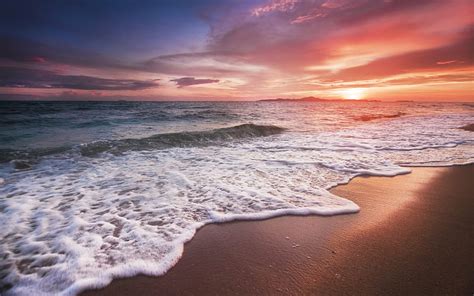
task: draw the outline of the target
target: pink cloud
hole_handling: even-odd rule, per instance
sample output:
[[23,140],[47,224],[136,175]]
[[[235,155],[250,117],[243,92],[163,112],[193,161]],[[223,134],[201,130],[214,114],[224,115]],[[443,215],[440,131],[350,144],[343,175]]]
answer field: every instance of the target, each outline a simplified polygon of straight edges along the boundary
[[35,63],[44,63],[46,62],[46,58],[39,56],[35,56],[31,58],[31,61]]
[[277,11],[284,12],[293,9],[299,0],[271,0],[268,4],[261,6],[255,8],[251,10],[251,14],[254,16],[259,16],[272,12]]
[[441,65],[446,65],[454,63],[456,63],[459,61],[455,60],[452,60],[448,61],[440,61],[436,62],[436,64]]

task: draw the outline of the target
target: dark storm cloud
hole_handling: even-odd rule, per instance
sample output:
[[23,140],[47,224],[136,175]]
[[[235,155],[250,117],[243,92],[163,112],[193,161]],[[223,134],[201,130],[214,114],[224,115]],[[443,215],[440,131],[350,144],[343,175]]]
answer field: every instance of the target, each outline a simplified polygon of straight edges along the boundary
[[110,79],[80,75],[60,75],[51,71],[32,69],[9,67],[0,67],[0,87],[23,88],[71,89],[84,90],[140,90],[159,86],[156,80],[143,80],[121,79]]
[[216,79],[197,79],[193,77],[182,77],[184,78],[174,79],[169,81],[175,82],[178,86],[180,88],[188,86],[201,84],[216,83],[220,81]]

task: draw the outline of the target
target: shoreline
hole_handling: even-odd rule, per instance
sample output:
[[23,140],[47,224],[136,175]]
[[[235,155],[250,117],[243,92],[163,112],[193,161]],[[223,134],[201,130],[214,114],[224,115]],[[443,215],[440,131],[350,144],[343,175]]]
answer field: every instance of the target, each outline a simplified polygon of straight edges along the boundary
[[[384,259],[386,246],[380,237],[385,233],[400,234],[413,232],[412,228],[419,229],[430,228],[429,224],[421,227],[415,223],[426,213],[412,213],[413,207],[420,207],[420,199],[429,195],[437,195],[435,212],[440,211],[449,191],[440,193],[464,180],[463,186],[456,186],[467,195],[474,192],[467,179],[474,173],[474,164],[444,167],[409,167],[413,172],[392,177],[358,176],[350,180],[348,184],[332,187],[330,192],[353,201],[361,207],[360,213],[331,216],[300,216],[288,215],[257,221],[238,221],[208,224],[198,230],[193,239],[185,244],[182,259],[163,276],[155,277],[140,275],[128,278],[114,279],[111,284],[102,289],[85,291],[80,295],[125,295],[140,294],[149,295],[161,291],[165,294],[249,294],[258,293],[267,295],[275,293],[292,294],[340,294],[358,291],[363,286],[366,292],[387,292],[380,289],[396,282],[398,286],[404,282],[406,290],[387,289],[389,293],[414,292],[418,293],[435,292],[473,292],[474,286],[465,278],[474,273],[474,260],[466,257],[465,272],[454,273],[450,276],[436,269],[444,275],[440,280],[458,278],[458,286],[433,284],[438,289],[431,290],[413,275],[409,285],[405,278],[415,266],[422,266],[418,260],[427,256],[419,251],[402,267],[395,268],[397,261],[393,261],[394,268],[386,265],[398,256],[388,256],[374,267],[387,269],[381,285],[376,283],[382,279],[374,278],[372,262],[373,258]],[[406,251],[398,242],[398,253],[413,256],[408,250],[420,245],[427,253],[444,258],[442,250],[434,244],[439,240],[427,240],[416,243],[408,239]],[[466,228],[459,233],[453,229],[448,232],[464,235],[465,244],[460,244],[463,255],[469,247],[474,248],[472,224],[473,218],[465,218],[464,222],[450,221],[456,225],[460,223]],[[394,221],[398,224],[414,224],[405,230],[386,224]],[[458,252],[447,257],[458,263],[455,269],[462,268]],[[418,232],[412,239],[431,233],[436,237],[436,229]],[[376,194],[382,194],[391,196],[390,202],[377,200]],[[372,280],[363,282],[364,273],[372,274]],[[468,210],[473,208],[473,201],[464,199]],[[427,218],[439,223],[441,218],[435,215]],[[394,218],[406,216],[407,212],[415,215],[401,220]],[[357,267],[349,267],[353,261],[362,261]],[[424,274],[429,274],[430,269],[422,268]],[[348,246],[356,246],[355,250],[349,251]],[[364,254],[364,250],[370,250],[372,254]],[[397,192],[386,193],[387,188]],[[419,287],[414,291],[413,282]],[[369,246],[364,246],[367,239]],[[379,244],[383,247],[373,248]]]

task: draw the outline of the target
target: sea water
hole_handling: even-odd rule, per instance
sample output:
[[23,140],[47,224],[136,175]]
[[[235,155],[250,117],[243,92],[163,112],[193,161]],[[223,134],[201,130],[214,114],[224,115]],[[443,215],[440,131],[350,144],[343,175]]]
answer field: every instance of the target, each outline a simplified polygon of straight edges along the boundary
[[411,172],[407,166],[434,166],[474,163],[474,135],[459,128],[474,122],[474,103],[286,102],[160,102],[0,102],[0,294],[5,295],[74,295],[85,289],[106,286],[114,278],[139,274],[162,275],[181,258],[184,243],[192,238],[198,228],[206,224],[241,219],[263,219],[285,214],[306,215],[331,215],[357,212],[360,208],[351,201],[332,194],[327,190],[360,175],[392,176]]

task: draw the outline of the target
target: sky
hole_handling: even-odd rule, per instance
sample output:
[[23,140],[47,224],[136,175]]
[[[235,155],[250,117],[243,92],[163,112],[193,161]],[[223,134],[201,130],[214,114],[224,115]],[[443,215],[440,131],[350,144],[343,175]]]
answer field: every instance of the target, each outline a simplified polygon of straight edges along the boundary
[[0,12],[0,99],[63,100],[254,100],[272,98],[297,98],[311,96],[322,98],[439,101],[474,101],[474,0],[259,0],[143,1],[109,0],[41,1],[3,0]]

